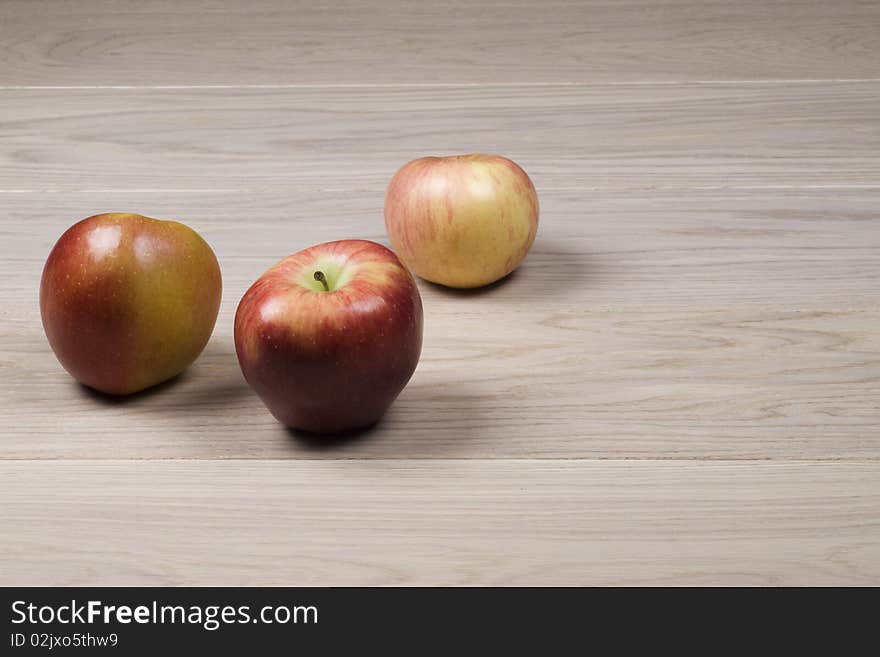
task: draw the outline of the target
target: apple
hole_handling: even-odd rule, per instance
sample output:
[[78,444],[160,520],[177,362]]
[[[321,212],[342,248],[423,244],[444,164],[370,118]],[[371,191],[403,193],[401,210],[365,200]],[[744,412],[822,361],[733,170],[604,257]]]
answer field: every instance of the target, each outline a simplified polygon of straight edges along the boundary
[[128,395],[172,378],[189,366],[202,351],[212,332],[219,309],[222,288],[220,268],[213,251],[197,232],[184,224],[125,213],[112,213],[91,216],[70,227],[58,240],[47,259],[41,279],[40,306],[43,325],[50,344],[62,366],[80,383],[110,395]]
[[395,251],[410,270],[429,281],[456,288],[467,288],[484,286],[502,278],[516,269],[526,256],[535,238],[538,224],[538,201],[535,188],[528,175],[515,162],[497,155],[471,154],[445,157],[424,157],[410,162],[397,171],[387,189],[384,208],[387,232]]
[[244,377],[276,418],[289,427],[315,433],[333,433],[362,428],[377,422],[411,378],[419,359],[422,341],[423,315],[421,299],[414,278],[389,248],[367,240],[343,240],[316,245],[285,258],[260,277],[243,296],[235,317],[235,346]]

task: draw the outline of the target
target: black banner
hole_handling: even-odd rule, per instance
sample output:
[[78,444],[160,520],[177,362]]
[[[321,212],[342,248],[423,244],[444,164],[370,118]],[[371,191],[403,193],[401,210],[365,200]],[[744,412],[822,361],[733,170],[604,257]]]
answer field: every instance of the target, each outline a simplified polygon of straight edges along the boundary
[[407,649],[413,654],[436,648],[465,649],[475,640],[548,654],[567,652],[564,648],[612,645],[622,649],[639,646],[668,647],[699,646],[707,635],[724,645],[789,647],[802,641],[836,650],[869,633],[876,621],[877,590],[741,589],[583,589],[493,588],[423,589],[409,588],[54,588],[2,589],[6,633],[0,654],[156,654],[160,651],[188,651],[250,654],[255,648],[310,649],[326,654],[336,648]]

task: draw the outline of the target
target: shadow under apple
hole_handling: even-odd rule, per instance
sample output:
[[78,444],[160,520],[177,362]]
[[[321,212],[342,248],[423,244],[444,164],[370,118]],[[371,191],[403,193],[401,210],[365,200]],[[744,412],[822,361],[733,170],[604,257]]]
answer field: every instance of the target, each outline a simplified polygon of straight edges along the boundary
[[79,390],[81,395],[99,404],[108,406],[135,405],[152,398],[161,395],[166,391],[175,387],[190,376],[188,369],[179,374],[158,384],[137,392],[126,395],[117,395],[100,391],[78,382],[73,383]]
[[296,442],[298,446],[308,451],[320,452],[337,450],[351,444],[367,439],[373,433],[379,430],[384,417],[371,424],[359,428],[328,434],[315,433],[289,427],[284,428],[291,439]]
[[421,380],[417,372],[412,382],[408,385],[382,418],[373,424],[359,429],[332,434],[318,434],[283,427],[292,448],[314,454],[336,453],[335,456],[381,458],[440,458],[460,455],[469,451],[474,441],[479,439],[485,424],[480,418],[486,416],[482,409],[483,397],[469,393],[466,382],[457,381],[447,385],[434,380]]
[[559,243],[553,240],[539,238],[528,256],[518,268],[506,276],[488,285],[475,288],[451,288],[419,278],[418,282],[424,291],[444,297],[466,299],[476,297],[502,299],[506,296],[522,298],[537,295],[541,297],[570,295],[573,287],[585,286],[589,281],[598,279],[598,260],[588,254],[572,250],[570,245]]
[[522,266],[509,274],[494,282],[480,287],[468,288],[456,288],[450,287],[421,278],[416,279],[422,286],[438,294],[450,297],[454,297],[465,298],[487,296],[513,282],[520,274]]
[[152,413],[192,415],[200,406],[225,407],[252,393],[241,373],[234,348],[228,343],[218,340],[210,342],[197,360],[180,374],[154,386],[130,395],[119,396],[100,392],[82,384],[76,384],[83,396],[96,403],[107,406],[123,406]]

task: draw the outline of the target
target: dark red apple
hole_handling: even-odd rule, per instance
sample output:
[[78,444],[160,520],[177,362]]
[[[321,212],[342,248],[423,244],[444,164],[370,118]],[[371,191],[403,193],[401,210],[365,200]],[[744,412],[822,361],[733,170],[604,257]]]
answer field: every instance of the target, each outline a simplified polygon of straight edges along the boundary
[[134,214],[114,213],[93,216],[76,223],[61,236],[48,257],[41,280],[40,303],[43,325],[52,349],[65,369],[79,382],[108,394],[128,395],[172,378],[189,366],[202,351],[212,332],[219,309],[222,288],[220,268],[212,250],[196,231],[181,223],[154,219]]
[[290,256],[275,265],[251,286],[240,302],[235,319],[236,350],[244,376],[276,418],[289,427],[317,433],[332,433],[369,426],[380,418],[403,389],[416,368],[421,353],[423,316],[421,299],[414,279],[391,250],[377,243],[361,240],[344,240],[317,245]]

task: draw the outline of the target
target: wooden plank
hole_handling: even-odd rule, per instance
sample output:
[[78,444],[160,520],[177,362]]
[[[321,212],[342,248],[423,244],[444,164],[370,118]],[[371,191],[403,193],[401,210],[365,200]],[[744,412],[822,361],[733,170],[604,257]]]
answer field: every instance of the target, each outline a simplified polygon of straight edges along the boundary
[[880,585],[880,463],[755,464],[667,462],[449,461],[217,462],[0,462],[0,584],[55,585],[529,585],[651,584]]
[[0,190],[65,191],[88,189],[230,189],[251,193],[265,190],[383,188],[397,168],[409,160],[423,155],[482,151],[502,153],[522,163],[540,189],[634,189],[714,187],[880,185],[880,83],[846,83],[573,87],[335,89],[69,90],[6,90],[2,95],[3,152],[0,161]]
[[[0,585],[690,584],[880,585],[880,291],[880,149],[880,6],[877,2],[604,0],[338,1],[331,6],[300,0],[157,0],[147,8],[134,0],[0,0],[0,536]],[[427,318],[423,359],[411,383],[379,426],[359,436],[325,442],[279,427],[243,382],[232,347],[232,316],[241,293],[273,261],[312,243],[349,236],[383,240],[382,194],[394,169],[415,156],[479,150],[500,152],[520,161],[536,181],[543,205],[540,235],[525,266],[507,281],[481,292],[459,293],[422,283]],[[199,362],[174,382],[123,402],[82,390],[62,372],[42,335],[36,296],[42,263],[57,236],[75,219],[113,209],[187,220],[213,244],[224,268],[225,293],[216,333]]]
[[4,0],[0,5],[0,85],[306,84],[467,82],[471,83],[653,81],[876,77],[880,66],[880,7],[876,2],[787,0],[768,3],[759,0],[666,2],[647,0],[622,3],[609,0],[530,2],[522,0],[491,0],[411,3],[401,0],[318,2],[280,0],[238,1],[163,0],[146,5],[136,0],[92,0],[62,3],[40,0]]
[[[880,324],[878,190],[787,190],[641,193],[552,192],[542,196],[542,221],[535,247],[521,270],[508,280],[483,292],[457,293],[422,282],[426,313],[425,347],[418,371],[387,417],[373,431],[352,440],[324,443],[289,434],[276,423],[242,381],[232,343],[232,318],[239,298],[254,279],[282,256],[323,240],[359,237],[384,241],[381,188],[341,193],[187,194],[142,193],[8,194],[0,236],[5,254],[0,264],[4,322],[0,326],[0,458],[554,458],[851,459],[880,457],[875,428],[880,424]],[[36,297],[42,264],[56,237],[77,218],[109,210],[139,211],[154,216],[183,219],[201,231],[215,248],[223,268],[225,289],[220,318],[209,348],[189,372],[171,385],[122,403],[111,403],[76,386],[59,367],[43,337]]]

